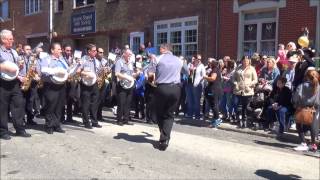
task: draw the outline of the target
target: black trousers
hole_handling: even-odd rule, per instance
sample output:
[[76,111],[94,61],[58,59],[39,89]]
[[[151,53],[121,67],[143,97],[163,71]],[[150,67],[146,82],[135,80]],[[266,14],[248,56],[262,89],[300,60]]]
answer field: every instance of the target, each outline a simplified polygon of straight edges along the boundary
[[20,87],[20,82],[17,80],[9,81],[5,81],[1,79],[0,80],[0,136],[5,135],[3,134],[8,134],[8,130],[9,112],[11,112],[12,119],[13,125],[16,130],[16,132],[20,132],[25,130],[23,120],[25,112],[24,113],[25,102]]
[[49,128],[58,128],[60,127],[60,123],[61,117],[63,114],[62,109],[63,111],[63,107],[65,104],[65,84],[59,85],[49,82],[45,82],[43,87],[43,91],[44,105],[43,110],[45,117],[46,123],[46,127]]
[[136,93],[134,97],[135,101],[135,115],[138,116],[139,116],[139,114],[140,112],[143,118],[145,115],[145,97],[142,95],[137,95]]
[[80,101],[80,83],[76,82],[67,82],[66,87],[66,92],[67,106],[66,113],[67,117],[66,120],[71,121],[73,116],[73,112],[79,111],[80,109],[81,104]]
[[205,99],[207,100],[204,102],[208,103],[209,107],[212,109],[213,115],[213,119],[215,120],[219,119],[219,109],[220,95],[216,94],[212,94],[214,95],[206,95]]
[[92,124],[96,124],[98,123],[97,118],[97,114],[99,94],[99,90],[96,82],[93,86],[87,86],[81,83],[81,96],[80,94],[81,100],[82,117],[84,125],[85,124],[90,124],[89,118],[91,113],[91,122]]
[[25,113],[27,116],[27,121],[32,121],[34,117],[34,109],[35,111],[39,110],[37,107],[36,103],[38,96],[38,92],[37,83],[36,81],[32,81],[30,87],[27,91],[23,92],[23,93],[25,100]]
[[128,122],[130,119],[130,114],[131,104],[132,100],[133,88],[127,89],[122,88],[118,82],[116,87],[117,91],[117,121],[120,122]]
[[106,85],[103,85],[99,91],[98,105],[97,118],[97,119],[101,120],[103,119],[102,114],[102,110],[104,106],[106,95]]
[[146,120],[148,121],[157,122],[156,118],[155,105],[156,105],[155,100],[155,95],[156,87],[151,86],[150,84],[146,83],[145,88],[146,86],[145,94],[146,110]]
[[170,136],[174,120],[174,113],[176,109],[178,101],[180,98],[181,88],[179,85],[175,84],[160,84],[156,89],[155,95],[157,107],[156,110],[158,124],[160,132],[160,141],[163,141],[170,140]]

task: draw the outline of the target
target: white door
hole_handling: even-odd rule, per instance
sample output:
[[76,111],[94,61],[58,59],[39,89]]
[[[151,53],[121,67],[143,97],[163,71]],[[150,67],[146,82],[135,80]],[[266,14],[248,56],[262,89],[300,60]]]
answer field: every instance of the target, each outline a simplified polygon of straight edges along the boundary
[[144,32],[131,32],[130,35],[130,46],[131,50],[135,53],[133,54],[138,54],[139,50],[139,48],[140,44],[144,44]]

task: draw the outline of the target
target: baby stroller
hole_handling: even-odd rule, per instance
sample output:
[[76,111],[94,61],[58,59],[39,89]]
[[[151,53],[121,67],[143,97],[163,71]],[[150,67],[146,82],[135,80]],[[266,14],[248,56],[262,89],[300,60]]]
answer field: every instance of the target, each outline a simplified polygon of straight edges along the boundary
[[255,93],[247,107],[248,118],[250,118],[250,122],[252,122],[253,128],[258,129],[262,129],[263,127],[263,121],[264,123],[263,114],[266,106],[266,102],[272,90],[272,86],[269,84],[264,84],[260,83],[256,86],[255,91]]

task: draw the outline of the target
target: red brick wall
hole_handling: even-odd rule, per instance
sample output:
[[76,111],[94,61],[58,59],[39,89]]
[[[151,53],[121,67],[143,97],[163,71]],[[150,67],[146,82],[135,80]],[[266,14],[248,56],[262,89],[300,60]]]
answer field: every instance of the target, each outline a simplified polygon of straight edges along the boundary
[[[10,30],[14,27],[14,31],[15,43],[27,43],[27,38],[26,40],[25,35],[27,35],[35,33],[41,33],[48,32],[48,2],[50,2],[46,0],[42,0],[42,10],[40,13],[32,15],[25,16],[25,7],[24,0],[10,0],[9,4],[10,12],[10,20],[7,21],[3,23],[1,23],[1,29],[5,29],[5,28]],[[13,11],[14,13],[14,26],[13,23]]]
[[283,43],[285,44],[291,41],[296,42],[298,38],[301,34],[301,28],[306,26],[309,28],[310,34],[310,39],[315,39],[316,29],[316,23],[317,11],[316,7],[310,7],[309,0],[287,0],[287,3],[286,8],[281,8],[279,12],[279,18],[278,41],[279,43]]
[[220,58],[227,55],[231,57],[232,58],[236,58],[237,56],[238,31],[238,22],[239,18],[238,17],[238,13],[233,13],[233,0],[220,0],[219,3],[220,8],[219,21],[220,21],[219,26],[219,37],[218,56],[216,57]]

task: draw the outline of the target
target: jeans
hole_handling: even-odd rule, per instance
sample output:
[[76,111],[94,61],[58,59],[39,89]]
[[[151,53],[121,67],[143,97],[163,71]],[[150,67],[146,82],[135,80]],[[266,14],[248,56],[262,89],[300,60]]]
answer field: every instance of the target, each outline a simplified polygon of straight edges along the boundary
[[188,84],[187,87],[186,97],[187,99],[187,115],[189,116],[193,116],[193,114],[196,118],[200,118],[200,100],[202,93],[202,84],[199,84],[199,85],[195,87],[191,84]]
[[232,94],[227,92],[225,92],[222,97],[221,101],[220,102],[220,107],[222,114],[223,112],[224,117],[226,117],[229,115],[227,114],[232,115],[232,109],[233,111],[232,104]]
[[280,109],[276,110],[273,109],[272,106],[269,106],[267,112],[268,121],[271,122],[273,119],[275,114],[277,120],[278,120],[280,125],[279,129],[279,133],[283,133],[285,128],[286,128],[286,114],[288,111],[289,110],[285,107],[281,107]]

